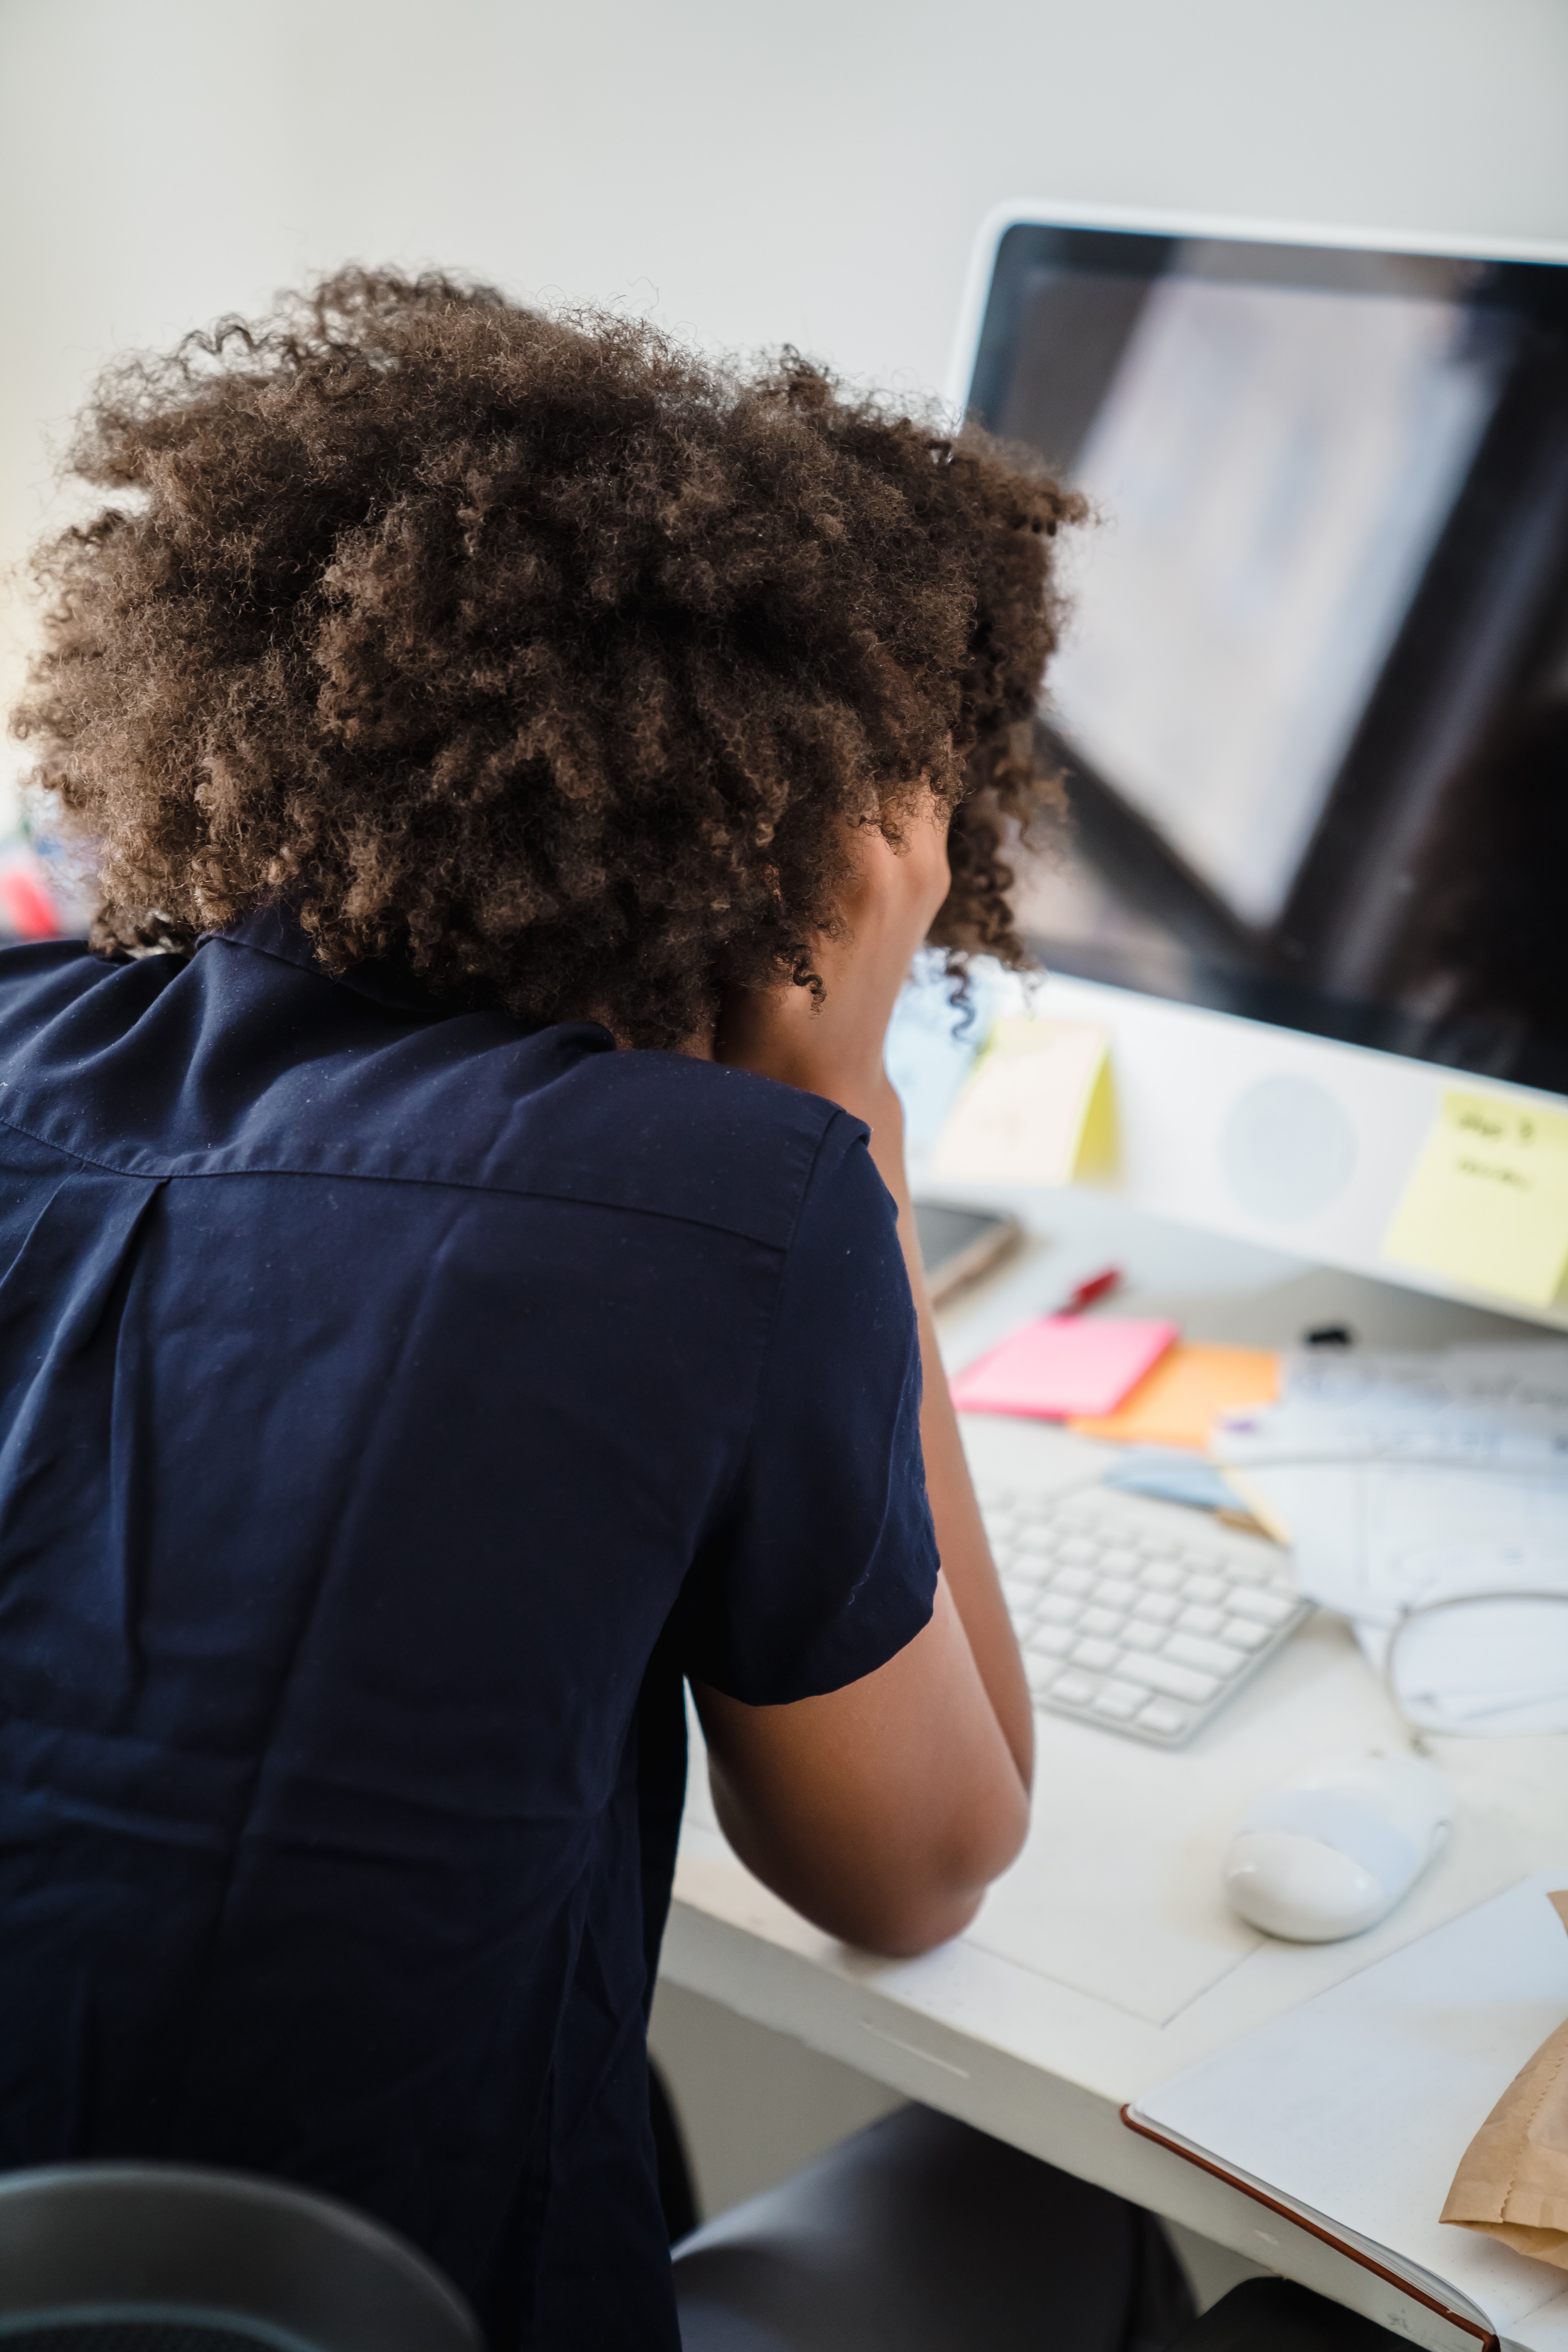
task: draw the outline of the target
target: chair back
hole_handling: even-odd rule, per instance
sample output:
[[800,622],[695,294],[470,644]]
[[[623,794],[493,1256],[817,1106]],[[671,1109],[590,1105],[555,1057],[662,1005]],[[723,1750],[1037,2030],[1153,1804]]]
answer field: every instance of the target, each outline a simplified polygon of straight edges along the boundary
[[0,2352],[483,2352],[479,2330],[459,2297],[426,2259],[379,2224],[338,2202],[281,2182],[224,2171],[156,2164],[82,2164],[0,2176]]

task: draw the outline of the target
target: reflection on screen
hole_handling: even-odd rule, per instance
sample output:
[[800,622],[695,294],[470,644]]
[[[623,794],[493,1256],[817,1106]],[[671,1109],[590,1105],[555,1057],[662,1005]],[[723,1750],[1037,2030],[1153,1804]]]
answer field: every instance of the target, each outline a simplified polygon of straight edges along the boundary
[[1116,792],[1152,822],[1188,864],[1247,922],[1264,927],[1279,917],[1360,718],[1498,398],[1499,371],[1457,305],[1436,299],[1243,282],[1198,275],[1205,248],[1193,246],[1152,286],[1072,469],[1104,517],[1079,543],[1074,581],[1077,617],[1051,673],[1052,704],[1063,732]]

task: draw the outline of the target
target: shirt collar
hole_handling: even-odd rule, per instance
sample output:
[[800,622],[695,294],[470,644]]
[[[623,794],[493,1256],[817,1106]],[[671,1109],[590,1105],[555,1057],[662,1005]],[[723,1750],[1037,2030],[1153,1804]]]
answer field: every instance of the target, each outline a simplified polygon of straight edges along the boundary
[[321,964],[313,944],[291,908],[277,903],[252,911],[205,938],[214,937],[260,950],[395,1010],[429,1018],[440,1018],[461,1008],[440,1003],[408,970],[391,959],[368,960],[342,973],[327,973]]

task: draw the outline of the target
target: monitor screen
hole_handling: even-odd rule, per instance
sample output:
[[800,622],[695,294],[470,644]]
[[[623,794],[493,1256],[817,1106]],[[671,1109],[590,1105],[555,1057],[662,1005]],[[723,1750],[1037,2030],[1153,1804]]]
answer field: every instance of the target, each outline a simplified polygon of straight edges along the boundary
[[1088,494],[1095,514],[1068,554],[1072,614],[1041,717],[1072,805],[1070,845],[1026,863],[1021,910],[1047,966],[1568,1092],[1568,268],[1304,247],[1019,223],[1001,238],[979,341],[969,407],[993,431],[1030,444]]

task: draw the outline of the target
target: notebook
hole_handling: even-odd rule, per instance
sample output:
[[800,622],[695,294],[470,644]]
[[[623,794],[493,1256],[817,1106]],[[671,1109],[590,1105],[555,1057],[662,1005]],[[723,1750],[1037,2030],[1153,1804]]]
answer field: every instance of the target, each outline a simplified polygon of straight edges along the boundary
[[1414,2341],[1521,2352],[1568,2352],[1568,2273],[1437,2218],[1468,2143],[1512,2078],[1568,2013],[1568,1940],[1546,1895],[1568,1882],[1561,1864],[1430,1933],[1249,2035],[1122,2111],[1132,2128],[1274,2207],[1415,2299],[1426,2317]]

